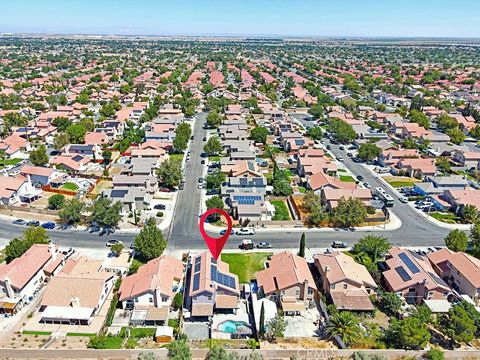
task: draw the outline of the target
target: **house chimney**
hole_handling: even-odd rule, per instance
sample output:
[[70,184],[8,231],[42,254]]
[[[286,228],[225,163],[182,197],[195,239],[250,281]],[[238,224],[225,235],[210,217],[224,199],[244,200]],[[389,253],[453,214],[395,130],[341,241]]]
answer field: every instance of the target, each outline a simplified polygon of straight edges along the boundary
[[306,301],[307,299],[308,294],[308,290],[309,284],[307,279],[305,279],[303,283],[303,301]]
[[75,296],[71,298],[71,305],[73,308],[77,308],[80,307],[80,302],[79,298]]
[[56,259],[57,254],[56,250],[55,245],[54,243],[49,243],[48,246],[48,250],[52,257],[52,261],[55,261]]
[[5,286],[6,294],[8,298],[14,298],[14,292],[11,286],[11,282],[10,278],[5,278],[4,282]]

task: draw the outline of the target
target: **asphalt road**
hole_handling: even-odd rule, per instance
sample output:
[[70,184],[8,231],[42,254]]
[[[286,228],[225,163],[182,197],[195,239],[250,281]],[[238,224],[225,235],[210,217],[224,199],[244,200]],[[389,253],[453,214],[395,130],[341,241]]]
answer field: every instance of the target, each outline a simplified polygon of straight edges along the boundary
[[[307,231],[307,245],[312,248],[327,247],[335,240],[340,240],[352,244],[367,234],[377,234],[388,237],[394,245],[417,246],[443,245],[443,240],[450,230],[438,226],[428,221],[408,205],[400,203],[397,196],[387,188],[367,169],[361,164],[355,163],[346,156],[346,151],[340,150],[338,145],[331,145],[333,154],[344,157],[344,163],[354,174],[363,176],[365,180],[373,187],[381,186],[396,199],[395,204],[392,210],[402,222],[402,227],[392,231],[365,231],[311,232]],[[201,163],[201,155],[204,144],[203,139],[206,135],[203,125],[206,119],[206,113],[199,113],[196,117],[193,134],[195,139],[190,143],[191,159],[185,166],[185,189],[180,191],[178,195],[172,226],[166,234],[169,239],[169,248],[173,250],[204,249],[205,245],[198,229],[198,225],[201,196],[201,191],[197,187],[199,177],[203,176],[204,167]],[[119,232],[110,235],[99,237],[97,233],[92,234],[85,230],[54,230],[49,232],[51,239],[63,246],[85,248],[105,248],[105,240],[114,238],[122,241],[128,246],[133,240],[136,234]],[[277,231],[276,232],[260,233],[250,237],[256,242],[265,241],[270,242],[274,248],[294,248],[298,247],[301,232]],[[10,239],[20,235],[25,227],[13,225],[10,221],[0,219],[0,239]],[[225,247],[231,249],[237,248],[243,238],[242,236],[232,235]],[[301,115],[294,116],[304,123],[313,124],[304,120]]]

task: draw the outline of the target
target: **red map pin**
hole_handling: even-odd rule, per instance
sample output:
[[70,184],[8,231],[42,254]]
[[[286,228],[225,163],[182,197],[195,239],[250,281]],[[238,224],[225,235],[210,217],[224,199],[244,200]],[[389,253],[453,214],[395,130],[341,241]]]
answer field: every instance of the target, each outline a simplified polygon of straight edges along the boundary
[[[209,210],[202,215],[200,220],[199,227],[201,234],[210,251],[213,258],[217,260],[222,251],[224,246],[227,241],[232,229],[232,220],[226,211],[216,208],[214,208]],[[206,232],[204,228],[204,223],[208,216],[215,213],[222,215],[227,221],[227,230],[224,235],[218,238],[210,237]]]

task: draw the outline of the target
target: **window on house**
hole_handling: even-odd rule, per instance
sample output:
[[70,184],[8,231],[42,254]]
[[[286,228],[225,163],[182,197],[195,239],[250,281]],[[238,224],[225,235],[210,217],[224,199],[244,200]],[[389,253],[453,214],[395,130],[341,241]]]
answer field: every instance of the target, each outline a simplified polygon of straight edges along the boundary
[[330,287],[330,289],[335,289],[335,284],[331,284]]
[[138,298],[135,298],[135,302],[138,303],[139,302]]
[[346,289],[348,288],[348,284],[343,284],[343,288]]
[[149,300],[150,303],[153,303],[153,297],[150,297]]
[[281,293],[281,295],[285,295],[285,290],[282,290]]
[[308,294],[311,295],[313,294],[313,289],[311,288],[308,289]]
[[163,297],[161,298],[162,302],[167,302],[169,298],[167,297]]
[[208,301],[209,300],[212,300],[212,296],[208,295],[210,296],[207,296]]
[[300,290],[297,289],[296,292],[296,296],[300,295]]

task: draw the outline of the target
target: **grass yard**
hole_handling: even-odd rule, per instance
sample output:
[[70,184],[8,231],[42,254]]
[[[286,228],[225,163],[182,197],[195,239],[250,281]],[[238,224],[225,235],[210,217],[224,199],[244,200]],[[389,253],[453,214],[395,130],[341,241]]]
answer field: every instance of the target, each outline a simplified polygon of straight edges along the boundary
[[298,191],[301,193],[305,193],[306,192],[306,188],[301,186],[298,186]]
[[340,180],[340,181],[345,182],[356,182],[356,181],[352,176],[346,175],[341,175],[339,176]]
[[60,187],[60,189],[69,191],[73,191],[75,192],[79,190],[79,187],[74,183],[70,182],[66,182],[65,184]]
[[22,159],[19,159],[16,158],[12,159],[5,159],[3,163],[0,165],[0,169],[2,169],[6,166],[13,165],[15,165],[22,161]]
[[210,163],[211,162],[219,162],[221,158],[221,157],[217,155],[218,156],[209,156],[208,158]]
[[271,219],[274,221],[286,221],[290,220],[290,217],[288,208],[285,202],[286,201],[278,200],[272,200],[271,202],[273,206],[274,204],[275,210],[275,214],[273,218]]
[[389,183],[392,187],[397,188],[406,187],[410,187],[414,186],[415,183],[419,182],[419,180],[414,178],[404,177],[384,177],[384,180]]
[[89,337],[96,336],[96,334],[94,333],[78,333],[70,332],[65,334],[67,335],[65,336],[78,337]]
[[[155,334],[156,330],[156,328],[145,328],[139,327],[137,328],[130,328],[130,337],[133,338],[153,338]],[[122,327],[118,336],[124,338],[127,331],[127,327]]]
[[122,337],[117,337],[113,336],[111,337],[107,337],[105,343],[105,349],[120,349],[122,348],[122,344],[124,340]]
[[431,212],[429,215],[439,221],[450,224],[462,224],[463,222],[461,218],[453,213],[452,213]]
[[229,264],[230,268],[230,272],[238,275],[240,283],[247,283],[253,278],[256,272],[264,268],[264,262],[266,261],[267,257],[273,254],[264,252],[262,253],[256,253],[244,254],[230,253],[221,255],[221,260]]
[[170,154],[170,159],[174,159],[180,161],[180,162],[183,161],[184,154],[182,153],[176,153],[174,154]]
[[47,335],[47,336],[52,334],[52,332],[44,331],[33,331],[25,330],[21,333],[24,335]]
[[344,169],[338,169],[337,172],[345,173],[348,172]]

